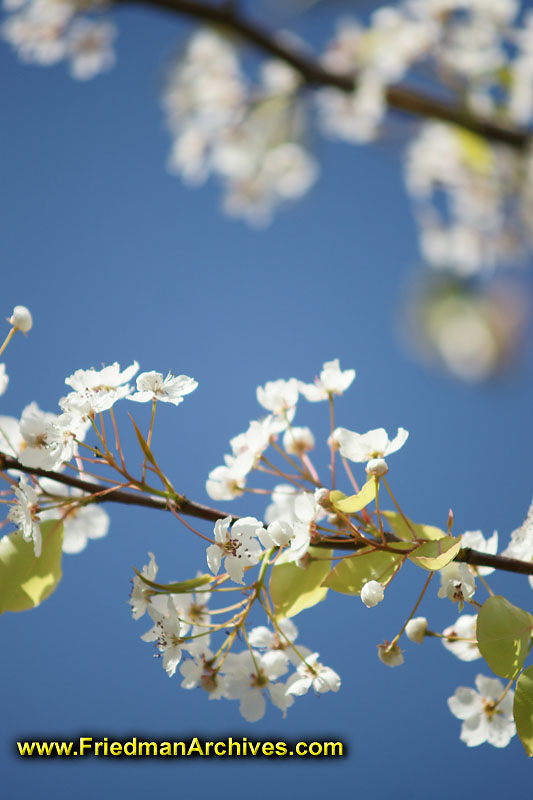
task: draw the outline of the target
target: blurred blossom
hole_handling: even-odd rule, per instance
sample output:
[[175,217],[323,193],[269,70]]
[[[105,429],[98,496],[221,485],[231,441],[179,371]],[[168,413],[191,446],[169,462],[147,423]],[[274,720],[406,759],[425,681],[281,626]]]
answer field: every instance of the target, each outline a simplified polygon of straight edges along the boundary
[[282,62],[268,61],[262,65],[260,85],[252,87],[244,77],[234,46],[213,31],[201,30],[191,37],[184,55],[176,61],[169,74],[163,98],[168,126],[174,139],[168,168],[191,183],[200,184],[212,173],[221,180],[224,188],[222,207],[228,215],[243,218],[253,226],[261,226],[270,222],[274,209],[282,203],[299,198],[309,190],[318,176],[318,165],[303,144],[304,124],[301,101],[298,95],[299,79],[294,71]]
[[469,382],[484,380],[496,374],[514,359],[523,337],[528,302],[517,286],[507,282],[479,284],[442,275],[415,283],[409,294],[405,315],[407,344],[414,353],[422,358],[438,362],[456,377]]

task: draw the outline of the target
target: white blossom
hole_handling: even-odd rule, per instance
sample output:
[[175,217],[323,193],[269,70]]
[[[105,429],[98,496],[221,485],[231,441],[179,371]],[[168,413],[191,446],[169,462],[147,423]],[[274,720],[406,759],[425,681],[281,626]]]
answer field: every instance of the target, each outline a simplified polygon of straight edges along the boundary
[[246,453],[253,458],[254,465],[269,445],[272,438],[280,429],[279,420],[271,414],[260,420],[254,420],[250,422],[247,431],[239,434],[230,440],[230,444],[234,456],[237,457]]
[[257,401],[267,410],[278,416],[284,417],[291,414],[295,408],[298,400],[298,381],[294,378],[287,380],[280,379],[275,381],[267,382],[264,387],[257,387]]
[[230,531],[231,517],[217,520],[214,527],[215,543],[207,548],[207,560],[209,568],[215,575],[219,572],[222,560],[225,559],[225,568],[232,580],[240,584],[244,584],[243,578],[245,569],[258,563],[262,553],[261,547],[256,537],[258,530],[262,529],[262,523],[255,518],[249,517],[242,518],[233,524]]
[[[530,507],[526,518],[522,525],[512,532],[511,537],[511,541],[507,548],[503,551],[502,555],[520,560],[527,561],[533,560],[533,502]],[[533,576],[530,576],[528,580],[533,589]]]
[[208,648],[204,646],[201,652],[193,657],[182,661],[179,668],[183,678],[181,686],[186,689],[194,689],[198,686],[208,692],[210,700],[219,699],[226,696],[227,692],[227,680],[226,676],[220,673],[213,665],[213,654]]
[[162,373],[152,371],[141,373],[136,379],[137,392],[127,396],[127,399],[139,402],[147,402],[155,400],[163,402],[167,402],[177,405],[183,401],[183,397],[196,389],[198,385],[197,381],[184,375],[176,376],[169,372],[165,379]]
[[277,625],[276,632],[264,626],[258,626],[252,629],[248,636],[249,643],[251,647],[262,650],[280,650],[286,653],[288,658],[294,666],[298,666],[302,663],[302,659],[306,658],[312,654],[312,651],[302,645],[293,646],[298,634],[298,629],[291,619],[282,619]]
[[211,498],[217,500],[230,500],[240,495],[246,483],[246,478],[249,472],[254,468],[255,462],[255,452],[248,450],[236,457],[225,454],[225,465],[221,465],[213,469],[209,474],[206,483],[206,491]]
[[23,410],[20,422],[20,432],[24,441],[19,454],[19,459],[24,466],[36,467],[48,470],[55,470],[64,462],[69,461],[76,452],[76,440],[83,440],[87,429],[87,424],[78,417],[68,413],[57,415],[41,411],[34,401]]
[[232,699],[239,699],[241,715],[249,722],[255,722],[263,717],[266,709],[265,690],[274,704],[284,711],[294,702],[293,697],[288,697],[284,687],[283,691],[275,690],[275,681],[288,671],[288,658],[281,650],[264,652],[264,654],[254,650],[253,655],[248,651],[238,654],[229,653],[220,671],[225,674],[227,682],[227,698]]
[[458,602],[461,610],[464,604],[472,599],[476,589],[474,577],[467,564],[463,563],[452,562],[439,571],[441,579],[441,585],[438,592],[438,597],[443,598],[447,597],[453,602]]
[[315,440],[311,430],[307,427],[290,427],[285,432],[283,438],[283,446],[286,452],[291,455],[301,455],[310,450],[314,449],[315,445]]
[[295,502],[298,495],[298,489],[294,486],[290,484],[279,484],[274,487],[271,494],[272,502],[266,509],[264,516],[265,522],[270,523],[278,520],[282,520],[291,523],[295,522],[297,519],[295,511]]
[[339,359],[335,359],[324,363],[320,375],[313,384],[308,384],[301,382],[298,383],[300,391],[308,401],[317,402],[327,399],[335,394],[342,395],[345,390],[349,387],[355,378],[355,370],[351,369],[341,371]]
[[[129,601],[129,603],[132,608],[132,617],[136,620],[143,616],[149,604],[154,591],[137,575],[132,580],[133,585]],[[141,573],[143,577],[153,582],[157,574],[158,567],[155,561],[155,557],[153,553],[149,552],[149,563],[143,567]]]
[[516,732],[516,728],[513,718],[513,704],[514,692],[510,689],[499,703],[504,688],[500,680],[479,675],[474,679],[477,690],[467,687],[458,687],[452,697],[448,699],[448,705],[451,711],[455,716],[463,721],[460,738],[469,747],[477,746],[485,742],[499,748],[506,747]]
[[20,425],[19,420],[12,417],[4,416],[0,416],[0,451],[17,459],[19,454],[26,444],[20,430]]
[[318,662],[319,653],[315,652],[306,657],[304,662],[301,662],[296,669],[296,673],[291,676],[287,682],[287,694],[298,696],[304,695],[312,688],[319,693],[324,693],[328,691],[338,691],[341,684],[341,680],[338,674],[329,667],[325,666]]
[[[481,531],[465,531],[462,536],[461,543],[461,548],[470,548],[478,551],[484,553],[495,555],[498,549],[498,533],[495,531],[489,539],[485,539]],[[476,570],[478,574],[485,576],[494,572],[494,568],[481,566],[476,566]]]
[[125,397],[131,393],[131,388],[127,382],[134,376],[140,366],[135,360],[131,365],[121,372],[117,362],[98,371],[92,368],[88,370],[78,370],[72,375],[65,379],[65,383],[74,390],[60,400],[60,406],[65,411],[84,418],[110,409],[116,401]]
[[[73,488],[69,490],[67,486],[59,482],[46,478],[40,478],[39,485],[42,491],[50,498],[56,501],[67,498],[80,498],[79,503],[73,502],[66,503],[60,508],[42,509],[39,516],[42,521],[49,519],[62,519],[64,531],[62,547],[63,553],[74,554],[84,551],[90,539],[98,539],[106,536],[109,528],[109,516],[102,506],[96,503],[83,503],[80,499],[86,496],[81,490]],[[87,479],[83,474],[82,478]]]
[[102,72],[109,70],[115,64],[115,56],[112,45],[116,34],[116,27],[111,22],[95,22],[83,18],[75,20],[69,29],[66,40],[66,48],[67,56],[70,60],[70,70],[73,77],[80,80],[87,80]]
[[37,558],[41,555],[42,545],[42,537],[39,522],[39,518],[36,513],[38,506],[38,497],[34,489],[28,482],[23,474],[19,480],[19,485],[13,489],[15,496],[15,505],[12,506],[8,514],[8,519],[16,525],[25,542],[33,542],[34,553]]
[[170,678],[174,673],[181,659],[183,643],[181,636],[181,625],[173,598],[169,596],[166,600],[166,608],[163,612],[151,602],[148,606],[148,612],[155,623],[153,627],[141,637],[143,641],[155,641],[159,650],[163,655],[163,667]]
[[289,559],[296,562],[301,560],[307,552],[311,543],[312,535],[316,528],[316,522],[325,517],[326,513],[323,507],[319,504],[315,495],[308,492],[299,492],[294,499],[294,512],[295,518],[293,524],[293,530],[294,534],[290,544],[290,549],[287,554]]
[[482,657],[477,645],[477,634],[476,629],[477,619],[477,615],[461,615],[453,625],[446,628],[443,633],[442,645],[462,661],[472,661]]
[[6,368],[4,363],[0,363],[0,395],[4,394],[7,388],[9,381],[9,377],[6,372]]
[[408,433],[404,428],[399,428],[396,436],[393,440],[389,440],[387,433],[383,428],[374,429],[364,434],[359,434],[344,428],[337,428],[333,434],[333,440],[338,446],[343,457],[355,462],[363,462],[375,459],[382,459],[400,449],[408,438]]

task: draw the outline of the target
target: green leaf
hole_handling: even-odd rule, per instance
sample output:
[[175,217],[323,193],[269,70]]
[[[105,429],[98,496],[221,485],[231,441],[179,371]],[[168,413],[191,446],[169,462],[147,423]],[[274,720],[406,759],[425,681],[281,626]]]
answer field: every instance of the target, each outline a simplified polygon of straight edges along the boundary
[[533,666],[530,666],[520,675],[517,682],[514,700],[514,717],[518,735],[529,757],[533,755]]
[[502,596],[494,596],[487,599],[479,613],[477,623],[477,637],[479,650],[492,670],[499,676],[507,678],[514,678],[521,669],[530,646],[531,636],[533,625],[533,619],[529,613],[515,606]]
[[296,615],[306,608],[310,608],[323,600],[327,593],[327,588],[321,585],[331,567],[332,550],[316,550],[310,549],[311,558],[304,568],[299,567],[294,563],[283,563],[275,565],[272,569],[269,585],[270,594],[274,607],[275,614],[278,619],[292,617]]
[[39,559],[34,556],[33,543],[24,541],[20,533],[13,533],[0,538],[0,613],[7,611],[21,611],[35,607],[45,600],[56,588],[62,576],[61,565],[63,533],[63,522],[56,520],[41,522],[42,551]]
[[376,498],[376,481],[372,476],[362,488],[359,493],[339,500],[334,500],[330,493],[330,500],[332,501],[334,508],[348,514],[355,513],[361,510]]
[[429,540],[434,541],[445,537],[446,535],[442,530],[436,527],[428,525],[417,524],[408,519],[409,525],[407,524],[399,513],[391,511],[382,511],[381,513],[387,520],[394,533],[401,539],[405,541],[412,541],[415,539]]
[[333,590],[344,594],[359,595],[364,584],[371,580],[375,580],[384,585],[389,582],[406,557],[402,555],[398,555],[385,551],[366,548],[356,556],[346,558],[340,561],[324,580],[323,585]]
[[491,147],[484,138],[472,132],[460,127],[456,127],[455,131],[463,159],[467,167],[481,174],[485,174],[492,168],[493,162],[493,152]]
[[329,494],[329,500],[334,506],[337,502],[346,498],[346,495],[342,492],[338,490],[332,490]]
[[158,591],[168,593],[188,593],[199,587],[211,582],[215,576],[209,574],[205,574],[189,580],[167,584],[162,584],[151,581],[144,576],[134,567],[133,568],[136,574],[146,585]]
[[441,569],[453,560],[456,556],[461,548],[461,537],[446,536],[443,538],[422,544],[409,556],[412,562],[428,570],[437,570]]
[[153,466],[157,468],[157,464],[153,455],[147,443],[142,434],[135,421],[131,415],[129,415],[131,420],[141,449],[146,458]]

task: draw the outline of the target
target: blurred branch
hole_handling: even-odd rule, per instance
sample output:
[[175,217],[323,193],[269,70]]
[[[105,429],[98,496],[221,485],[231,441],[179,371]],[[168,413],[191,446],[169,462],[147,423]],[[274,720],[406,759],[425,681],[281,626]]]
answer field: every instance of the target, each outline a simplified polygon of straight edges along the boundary
[[[234,3],[215,5],[198,0],[116,0],[117,5],[141,3],[223,27],[236,34],[265,53],[280,59],[294,68],[301,76],[305,84],[312,86],[328,86],[347,92],[352,92],[356,84],[355,76],[337,74],[326,69],[316,60],[289,44],[275,33],[271,33],[240,15]],[[504,144],[520,149],[526,148],[531,139],[533,132],[516,127],[507,127],[492,120],[471,115],[464,108],[444,102],[419,91],[400,85],[394,85],[387,88],[387,102],[391,108],[410,115],[433,118],[465,128],[490,141]]]
[[[44,477],[65,485],[80,489],[92,496],[95,503],[111,502],[152,508],[160,510],[171,510],[169,501],[159,498],[142,495],[126,490],[93,483],[61,473],[47,471],[39,468],[28,467],[11,457],[0,453],[0,473],[11,469],[40,477]],[[533,562],[526,562],[502,556],[488,554],[468,548],[462,548],[454,561],[466,563],[472,566],[485,566],[518,574],[533,575]],[[181,514],[213,522],[231,515],[234,522],[239,517],[189,500],[183,497],[180,503],[172,503],[172,510],[178,510]],[[359,542],[348,540],[330,540],[316,543],[313,546],[354,552],[366,545]],[[387,542],[401,542],[393,533],[386,533]]]

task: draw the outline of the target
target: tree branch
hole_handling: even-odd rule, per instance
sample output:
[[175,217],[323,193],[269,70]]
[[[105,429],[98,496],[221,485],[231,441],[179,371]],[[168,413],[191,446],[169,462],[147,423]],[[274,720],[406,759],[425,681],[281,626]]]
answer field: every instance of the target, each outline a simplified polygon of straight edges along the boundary
[[[214,5],[198,0],[115,0],[117,5],[140,3],[223,27],[240,36],[263,52],[280,59],[294,68],[301,76],[305,84],[312,86],[324,86],[336,88],[346,92],[352,92],[357,82],[353,75],[343,75],[327,70],[318,61],[290,45],[282,38],[239,15],[233,4]],[[402,85],[389,86],[386,95],[389,106],[397,111],[420,117],[427,117],[460,126],[492,142],[503,144],[519,149],[525,149],[533,137],[533,132],[516,127],[509,127],[490,119],[471,115],[462,107],[452,105],[421,92]]]
[[[0,473],[10,469],[37,476],[51,479],[65,485],[80,489],[92,496],[95,503],[111,502],[152,508],[167,511],[171,511],[169,501],[159,498],[141,495],[134,492],[93,483],[68,475],[25,466],[12,457],[0,453]],[[502,556],[484,553],[468,548],[462,548],[454,560],[476,566],[486,566],[509,572],[526,575],[533,575],[533,562],[526,562]],[[172,505],[181,514],[213,522],[228,516],[235,522],[239,517],[189,500],[183,497],[181,502]],[[344,539],[337,541],[322,541],[313,546],[354,552],[364,546],[360,543]],[[386,538],[390,543],[401,541],[394,534],[387,532]]]

